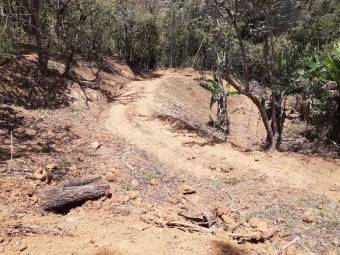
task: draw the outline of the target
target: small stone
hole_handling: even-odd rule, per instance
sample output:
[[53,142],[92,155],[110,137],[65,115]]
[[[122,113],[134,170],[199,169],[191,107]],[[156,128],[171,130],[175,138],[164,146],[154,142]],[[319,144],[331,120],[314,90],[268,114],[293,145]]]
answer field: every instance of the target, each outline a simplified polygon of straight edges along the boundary
[[217,216],[220,217],[224,215],[227,215],[228,213],[228,208],[223,206],[219,206],[218,208],[217,206]]
[[128,192],[128,194],[129,200],[133,200],[137,199],[140,195],[138,191],[132,191]]
[[184,185],[180,187],[180,192],[185,195],[192,194],[196,193],[196,189],[195,189],[192,187],[188,185]]
[[220,171],[227,173],[230,171],[230,167],[228,166],[220,166]]
[[339,244],[339,242],[337,238],[333,238],[331,241],[331,244],[335,246],[338,246]]
[[139,185],[139,184],[138,180],[135,179],[131,181],[131,186],[134,187],[138,187]]
[[44,181],[46,180],[48,176],[47,171],[46,171],[43,169],[39,169],[32,174],[32,178],[35,180]]
[[249,220],[248,222],[249,224],[252,228],[260,230],[261,232],[265,232],[268,230],[268,226],[267,223],[260,219],[255,217],[254,217],[250,219]]
[[214,165],[211,165],[210,168],[210,169],[214,171],[218,168]]
[[154,186],[158,186],[158,181],[154,179],[151,179],[150,182],[151,185]]
[[78,161],[80,162],[84,162],[85,161],[85,157],[83,155],[79,155],[77,158]]
[[95,150],[99,149],[101,146],[96,140],[95,142],[91,143],[91,148]]
[[141,206],[142,204],[142,198],[138,197],[132,201],[132,204],[136,206]]
[[304,253],[300,250],[293,246],[289,246],[286,250],[284,254],[285,255],[303,255],[306,253]]
[[189,210],[190,209],[188,205],[183,203],[181,204],[180,205],[180,209],[185,210]]
[[316,221],[316,218],[314,213],[312,209],[309,209],[305,211],[303,215],[303,221],[307,223],[312,223]]
[[109,182],[115,182],[116,180],[116,174],[112,172],[110,172],[105,175],[105,179]]
[[58,168],[58,165],[54,163],[47,165],[46,168],[47,170],[52,171]]
[[25,191],[26,195],[30,197],[31,197],[36,193],[36,189],[35,188],[31,186],[32,187],[28,187]]
[[232,230],[236,229],[238,226],[236,222],[230,217],[226,215],[222,215],[221,218],[225,224],[227,229]]

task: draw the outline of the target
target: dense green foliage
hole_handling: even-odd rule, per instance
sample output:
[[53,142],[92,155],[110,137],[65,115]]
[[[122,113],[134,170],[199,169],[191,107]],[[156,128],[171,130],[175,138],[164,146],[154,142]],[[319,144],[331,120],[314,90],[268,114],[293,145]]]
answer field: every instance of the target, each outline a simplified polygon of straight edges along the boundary
[[[0,0],[0,63],[13,57],[22,44],[35,45],[39,58],[39,67],[42,74],[48,74],[47,63],[50,56],[57,56],[65,62],[65,76],[71,75],[72,65],[78,58],[91,58],[99,61],[106,56],[117,56],[123,58],[132,67],[138,69],[151,69],[159,67],[190,67],[221,72],[235,86],[240,85],[239,93],[247,95],[259,109],[268,134],[268,146],[277,146],[280,142],[287,110],[299,111],[299,109],[286,109],[286,101],[288,97],[299,96],[308,104],[309,112],[301,112],[303,119],[315,125],[317,131],[328,139],[340,143],[340,96],[339,73],[340,3],[335,0],[164,0],[17,0]],[[250,84],[256,84],[260,89],[254,87]]]

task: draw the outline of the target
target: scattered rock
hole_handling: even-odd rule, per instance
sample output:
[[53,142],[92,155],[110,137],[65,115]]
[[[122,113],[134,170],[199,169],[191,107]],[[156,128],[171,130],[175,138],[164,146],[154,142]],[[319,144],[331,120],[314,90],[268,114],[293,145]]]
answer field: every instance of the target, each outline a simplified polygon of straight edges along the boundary
[[312,223],[316,221],[316,218],[314,213],[312,209],[309,209],[305,211],[303,215],[303,221],[307,223]]
[[227,165],[223,165],[221,166],[220,167],[220,171],[227,173],[233,170],[233,168]]
[[138,187],[139,185],[139,184],[138,180],[135,179],[131,181],[131,186],[134,187]]
[[151,179],[150,182],[151,185],[154,186],[158,186],[158,181],[155,179]]
[[35,193],[36,195],[36,189],[32,186],[25,189],[25,194],[30,197],[32,197]]
[[41,181],[45,181],[47,179],[48,175],[47,171],[41,168],[41,169],[36,170],[32,175],[32,179]]
[[218,168],[214,165],[211,165],[210,168],[210,169],[214,171]]
[[269,230],[267,223],[260,219],[255,217],[251,218],[248,222],[251,227],[264,233],[268,232]]
[[333,238],[331,241],[331,244],[335,245],[333,246],[338,246],[339,244],[339,242],[337,238]]
[[286,255],[304,255],[305,253],[293,246],[289,246],[285,251],[283,254]]
[[180,187],[180,192],[185,195],[192,194],[196,193],[196,189],[195,189],[192,187],[188,185],[184,185]]
[[136,206],[141,206],[143,201],[142,198],[138,197],[134,199],[133,198],[132,204]]
[[99,149],[101,146],[102,145],[98,143],[100,142],[94,141],[96,142],[91,143],[91,148],[95,150]]
[[105,179],[109,182],[115,182],[117,177],[115,173],[113,172],[108,172],[107,174],[106,172]]
[[236,229],[238,226],[238,225],[232,218],[227,215],[222,215],[221,218],[222,220],[225,224],[227,229],[232,231]]
[[80,162],[84,162],[85,161],[85,157],[83,155],[79,155],[77,158],[78,161]]
[[47,170],[52,171],[58,168],[58,165],[54,163],[47,165],[46,168]]
[[133,200],[137,199],[140,195],[138,191],[132,191],[128,192],[128,194],[129,200]]
[[227,215],[228,213],[228,208],[223,206],[220,206],[216,208],[217,212],[217,216],[220,217],[224,215]]
[[196,156],[191,156],[187,157],[188,160],[192,160],[196,159]]

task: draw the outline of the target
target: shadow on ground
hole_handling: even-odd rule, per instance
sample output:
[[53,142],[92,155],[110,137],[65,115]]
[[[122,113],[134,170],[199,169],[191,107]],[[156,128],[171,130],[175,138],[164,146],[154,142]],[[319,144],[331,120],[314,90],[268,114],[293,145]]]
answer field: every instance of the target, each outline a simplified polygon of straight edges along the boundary
[[234,246],[225,242],[219,241],[215,241],[212,243],[213,247],[213,251],[212,255],[245,255],[249,254],[249,253]]

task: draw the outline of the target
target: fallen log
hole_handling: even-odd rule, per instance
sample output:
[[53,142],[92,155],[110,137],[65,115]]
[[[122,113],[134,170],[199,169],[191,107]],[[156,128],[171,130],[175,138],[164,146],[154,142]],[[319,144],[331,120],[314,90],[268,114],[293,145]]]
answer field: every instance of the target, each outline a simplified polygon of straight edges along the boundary
[[96,184],[98,185],[90,184],[92,185],[75,186],[67,187],[61,186],[47,190],[42,193],[42,208],[46,211],[50,211],[62,213],[62,212],[66,212],[73,208],[81,205],[88,200],[94,200],[98,199],[103,196],[108,196],[110,193],[110,185]]
[[101,179],[101,175],[87,175],[82,177],[73,179],[63,184],[64,187],[73,187],[86,185],[94,182]]

